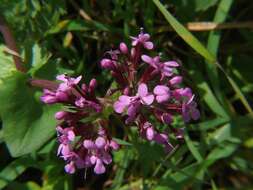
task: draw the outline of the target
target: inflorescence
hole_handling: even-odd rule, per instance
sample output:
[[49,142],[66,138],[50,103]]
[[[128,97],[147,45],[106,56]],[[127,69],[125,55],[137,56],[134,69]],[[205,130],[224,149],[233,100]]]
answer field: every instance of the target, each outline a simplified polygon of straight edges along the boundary
[[[181,66],[175,61],[163,61],[160,55],[151,58],[147,53],[154,50],[154,45],[150,40],[150,35],[141,31],[137,37],[131,37],[132,42],[130,51],[126,44],[122,42],[117,50],[113,50],[106,52],[105,57],[101,61],[101,67],[110,71],[118,85],[118,88],[111,92],[111,95],[116,92],[120,93],[118,99],[110,105],[104,103],[103,98],[96,97],[95,90],[97,83],[95,79],[92,79],[89,84],[79,84],[82,78],[81,76],[74,78],[64,75],[57,76],[57,80],[61,82],[53,89],[45,89],[41,99],[44,103],[49,104],[59,103],[64,105],[64,110],[60,111],[55,114],[55,118],[60,121],[56,128],[59,145],[57,154],[66,161],[65,170],[68,173],[75,173],[76,169],[94,167],[95,174],[102,174],[107,169],[104,167],[112,162],[111,152],[119,149],[120,145],[110,136],[107,124],[109,122],[99,118],[99,113],[102,113],[105,106],[113,106],[115,112],[120,116],[126,125],[136,126],[141,137],[149,141],[153,141],[164,146],[166,153],[170,152],[174,147],[168,137],[168,132],[161,132],[155,125],[158,123],[171,127],[174,117],[181,115],[185,122],[199,119],[200,114],[191,89],[187,87],[182,87],[182,76],[178,75],[177,68]],[[172,128],[172,131],[177,139],[183,139],[183,128]],[[88,117],[97,113],[98,118],[93,122],[82,122]]]

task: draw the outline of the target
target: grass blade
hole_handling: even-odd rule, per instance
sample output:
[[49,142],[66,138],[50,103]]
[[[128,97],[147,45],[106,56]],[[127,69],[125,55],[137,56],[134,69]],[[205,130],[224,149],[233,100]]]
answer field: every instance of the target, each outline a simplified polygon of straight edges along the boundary
[[189,31],[172,16],[160,2],[159,0],[152,0],[159,9],[166,19],[181,38],[185,40],[187,44],[191,46],[195,51],[201,55],[211,63],[215,63],[216,61],[215,56],[210,53],[197,38],[192,35]]

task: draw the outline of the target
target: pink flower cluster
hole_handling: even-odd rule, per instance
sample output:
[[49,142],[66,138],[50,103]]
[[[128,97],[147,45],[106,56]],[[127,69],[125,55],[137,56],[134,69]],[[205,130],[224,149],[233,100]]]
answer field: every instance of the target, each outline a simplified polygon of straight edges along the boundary
[[[122,94],[113,105],[115,112],[122,115],[126,124],[134,123],[137,125],[140,135],[144,138],[150,141],[154,141],[165,146],[165,150],[168,152],[173,149],[173,145],[169,142],[168,135],[168,131],[174,133],[177,138],[183,138],[183,129],[176,129],[171,126],[174,116],[181,115],[185,122],[189,122],[191,119],[196,120],[200,118],[200,113],[194,100],[194,95],[191,90],[191,89],[182,85],[182,76],[176,74],[176,70],[180,65],[175,61],[163,61],[160,56],[151,57],[145,54],[149,51],[154,49],[154,45],[150,40],[150,35],[142,32],[136,37],[132,37],[132,46],[130,50],[124,42],[120,43],[119,49],[108,52],[107,51],[108,57],[101,60],[101,64],[102,68],[110,70],[112,75],[117,82],[120,90]],[[154,126],[158,122],[167,125],[167,133],[161,132]],[[156,118],[156,120],[153,125],[149,120],[152,115]]]
[[41,100],[46,104],[62,103],[66,110],[57,112],[54,117],[60,121],[56,129],[57,130],[59,146],[57,154],[66,161],[65,170],[68,173],[73,174],[76,170],[76,168],[88,168],[94,166],[94,172],[97,174],[101,174],[105,172],[105,165],[112,163],[111,151],[119,149],[119,144],[111,138],[106,130],[104,121],[98,121],[98,124],[90,122],[86,123],[82,121],[83,119],[99,113],[102,111],[102,105],[96,97],[94,91],[97,84],[95,79],[92,79],[88,85],[84,84],[80,87],[78,85],[82,77],[72,78],[65,75],[60,75],[56,77],[61,82],[56,89],[52,90],[45,89]]
[[[132,40],[131,49],[123,42],[120,44],[118,49],[106,52],[107,57],[101,60],[101,67],[110,70],[111,74],[119,86],[115,89],[110,89],[111,95],[118,91],[122,94],[113,103],[102,101],[106,99],[95,97],[96,80],[92,79],[88,85],[84,84],[80,85],[81,76],[74,78],[64,75],[57,76],[58,83],[52,87],[45,89],[41,100],[47,104],[51,104],[60,103],[64,105],[64,109],[56,113],[55,118],[60,121],[57,127],[58,141],[59,142],[58,155],[66,161],[65,171],[71,174],[75,172],[77,168],[85,168],[94,167],[95,174],[102,174],[107,169],[104,167],[112,162],[111,152],[119,149],[119,144],[110,137],[106,119],[101,118],[104,106],[112,106],[117,114],[120,114],[123,121],[127,125],[136,125],[141,137],[150,141],[153,141],[164,146],[167,153],[170,152],[174,147],[169,139],[169,133],[173,134],[178,139],[183,139],[183,128],[173,128],[172,123],[176,116],[181,116],[185,122],[199,119],[200,114],[191,89],[182,85],[183,77],[177,74],[177,69],[180,65],[175,61],[165,61],[159,56],[151,57],[146,53],[154,49],[154,45],[150,40],[150,35],[142,32],[136,37],[131,37]],[[167,126],[162,130],[158,130],[158,126]],[[88,118],[94,118],[91,120],[84,120]]]

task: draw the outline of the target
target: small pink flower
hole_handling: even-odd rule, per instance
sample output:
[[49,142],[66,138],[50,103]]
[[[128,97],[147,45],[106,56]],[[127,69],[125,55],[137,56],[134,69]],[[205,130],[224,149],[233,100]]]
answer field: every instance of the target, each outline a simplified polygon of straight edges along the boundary
[[138,36],[139,37],[131,37],[132,41],[132,46],[137,46],[138,44],[142,44],[144,48],[150,50],[154,48],[154,46],[152,42],[150,40],[149,42],[150,36],[150,35],[146,33],[141,32]]
[[82,78],[82,76],[80,76],[76,78],[72,78],[67,76],[63,74],[61,75],[59,75],[55,78],[58,78],[56,79],[64,82],[62,84],[61,82],[58,88],[59,91],[61,91],[65,92],[73,88],[73,86],[77,85],[81,80]]
[[160,58],[161,57],[157,56],[153,58],[146,55],[142,55],[141,57],[142,61],[146,62],[147,63],[156,70],[153,71],[153,73],[160,72],[161,74],[161,80],[165,77],[169,77],[173,75],[173,69],[174,67],[178,67],[179,65],[178,63],[174,61],[162,62],[161,63]]
[[170,91],[168,87],[164,85],[157,85],[154,89],[153,91],[156,96],[156,100],[158,103],[162,103],[166,101],[170,98]]

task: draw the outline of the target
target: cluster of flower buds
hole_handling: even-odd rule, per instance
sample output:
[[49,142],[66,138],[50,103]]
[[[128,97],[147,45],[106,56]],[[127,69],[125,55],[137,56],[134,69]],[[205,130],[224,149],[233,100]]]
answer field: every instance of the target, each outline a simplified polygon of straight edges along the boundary
[[[122,42],[117,50],[113,50],[106,52],[107,57],[101,60],[101,67],[109,70],[119,86],[115,89],[111,89],[109,96],[118,91],[121,93],[117,100],[109,105],[102,101],[103,98],[97,98],[94,91],[97,84],[96,80],[92,79],[88,85],[84,84],[80,86],[81,76],[74,78],[64,75],[57,76],[57,80],[62,82],[53,87],[45,89],[41,99],[44,103],[49,104],[59,103],[63,104],[65,110],[57,112],[54,117],[60,121],[56,129],[59,143],[58,153],[66,162],[65,171],[69,173],[74,173],[77,168],[88,168],[93,166],[95,174],[100,174],[105,172],[105,165],[112,163],[111,151],[119,150],[119,144],[110,137],[107,127],[108,121],[104,121],[99,115],[105,106],[112,106],[115,112],[120,115],[123,121],[126,125],[133,124],[137,126],[140,136],[145,139],[164,145],[166,152],[170,152],[174,147],[167,136],[170,132],[178,139],[183,139],[183,128],[173,128],[172,125],[175,116],[181,116],[185,122],[189,122],[191,119],[196,120],[201,116],[194,100],[194,95],[189,87],[182,87],[182,76],[177,75],[177,69],[180,65],[175,61],[163,61],[160,55],[153,57],[146,55],[146,52],[154,49],[154,45],[150,40],[150,35],[142,32],[136,37],[131,37],[132,41],[132,46],[130,50],[126,44]],[[162,124],[167,126],[164,130],[160,131],[157,126]],[[84,120],[95,115],[95,119],[88,122]]]
[[112,75],[118,84],[121,94],[118,99],[113,105],[115,112],[122,115],[126,124],[136,124],[139,130],[140,136],[150,141],[154,141],[165,146],[165,150],[168,152],[173,149],[173,145],[169,142],[168,135],[164,132],[159,132],[157,128],[149,121],[152,115],[156,120],[152,122],[156,124],[159,122],[166,125],[167,131],[171,131],[178,138],[183,138],[183,128],[179,129],[171,127],[175,115],[181,115],[185,122],[189,122],[191,119],[196,120],[200,117],[200,113],[194,100],[194,95],[189,87],[182,87],[182,76],[177,75],[178,71],[177,69],[180,65],[175,61],[163,61],[160,55],[153,57],[146,55],[146,52],[154,49],[154,45],[150,40],[150,35],[142,32],[136,37],[131,37],[132,42],[130,51],[125,43],[120,43],[119,49],[107,52],[107,57],[101,60],[101,67],[110,70]]
[[97,84],[95,79],[92,79],[88,85],[84,84],[80,87],[78,84],[82,77],[72,78],[65,75],[57,75],[57,80],[61,81],[56,88],[49,89],[45,89],[41,99],[44,103],[49,104],[59,103],[63,104],[65,110],[57,112],[54,117],[60,122],[56,128],[58,136],[59,147],[58,148],[58,155],[66,161],[65,170],[68,173],[73,174],[76,170],[76,168],[85,168],[94,167],[94,172],[97,174],[101,174],[105,172],[105,165],[112,163],[111,151],[119,149],[119,145],[109,135],[106,129],[105,124],[102,120],[87,123],[82,120],[96,114],[100,114],[103,108],[100,102],[96,97],[94,91]]

